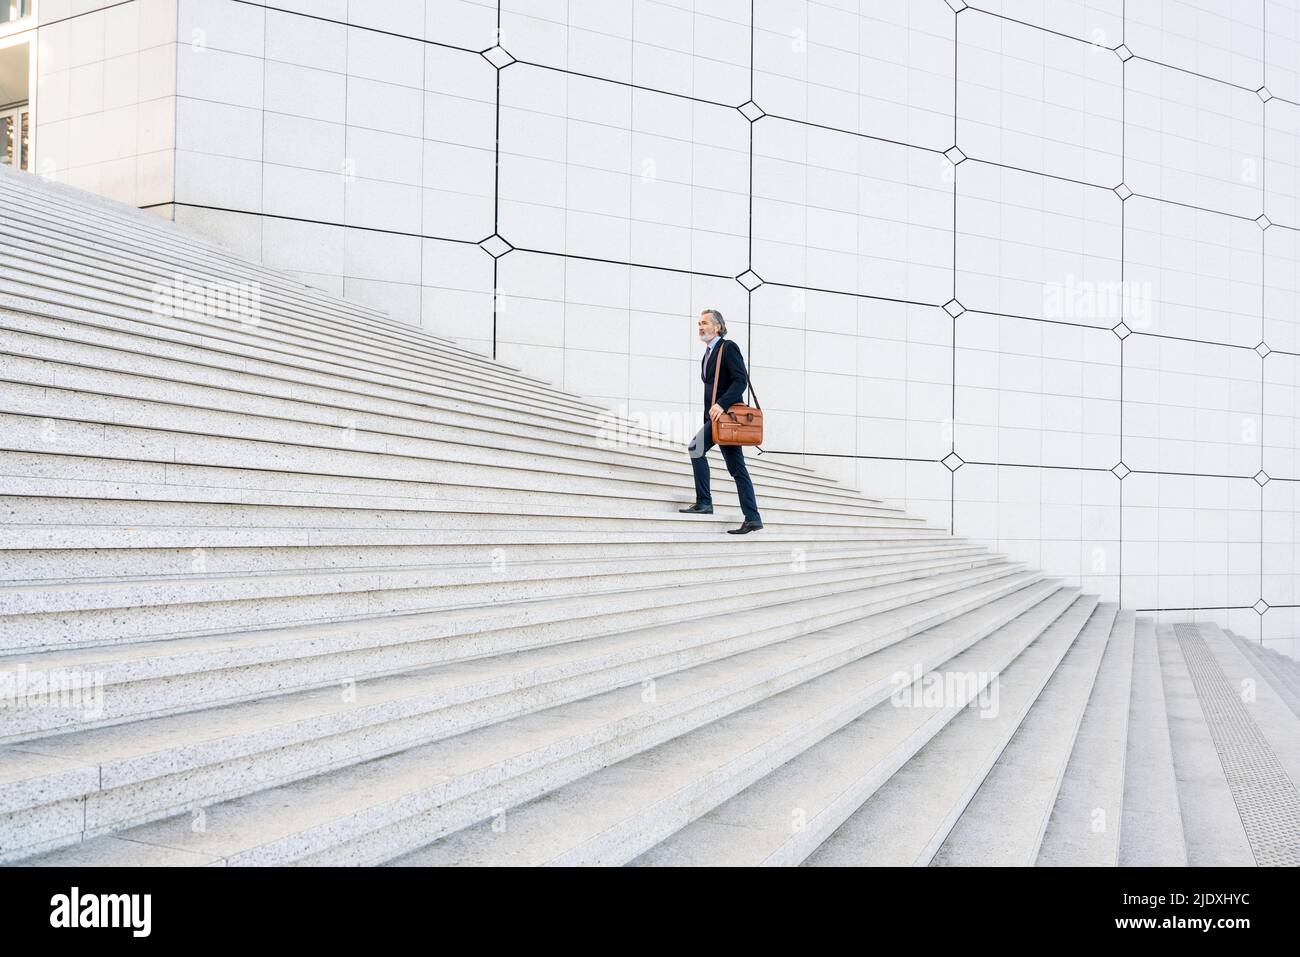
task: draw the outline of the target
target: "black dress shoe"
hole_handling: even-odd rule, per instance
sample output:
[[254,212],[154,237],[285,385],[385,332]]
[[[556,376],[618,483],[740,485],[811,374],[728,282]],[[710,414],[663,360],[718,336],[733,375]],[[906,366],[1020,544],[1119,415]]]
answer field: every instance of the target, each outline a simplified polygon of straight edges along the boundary
[[739,528],[727,530],[727,534],[746,534],[750,532],[760,530],[765,526],[760,522],[752,522],[745,519]]
[[713,510],[712,505],[703,505],[698,502],[689,507],[679,509],[680,513],[703,514],[712,514]]

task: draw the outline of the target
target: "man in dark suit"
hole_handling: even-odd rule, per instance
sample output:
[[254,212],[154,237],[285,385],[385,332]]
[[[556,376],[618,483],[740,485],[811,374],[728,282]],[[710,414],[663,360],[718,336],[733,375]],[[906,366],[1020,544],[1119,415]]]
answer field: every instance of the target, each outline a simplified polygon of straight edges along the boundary
[[[734,342],[725,339],[726,329],[721,312],[710,308],[701,313],[698,323],[698,335],[706,345],[701,363],[701,378],[704,384],[705,424],[702,447],[692,461],[697,501],[691,506],[678,511],[695,514],[711,514],[710,471],[706,455],[712,445],[711,422],[732,405],[743,399],[748,383],[747,371],[739,348]],[[746,467],[742,446],[722,445],[721,450],[729,472],[735,481],[744,520],[739,528],[728,530],[728,534],[745,534],[763,528],[752,483]],[[717,400],[710,405],[714,387],[715,369],[717,369]],[[721,364],[718,370],[718,350],[725,341],[727,347],[721,351]]]

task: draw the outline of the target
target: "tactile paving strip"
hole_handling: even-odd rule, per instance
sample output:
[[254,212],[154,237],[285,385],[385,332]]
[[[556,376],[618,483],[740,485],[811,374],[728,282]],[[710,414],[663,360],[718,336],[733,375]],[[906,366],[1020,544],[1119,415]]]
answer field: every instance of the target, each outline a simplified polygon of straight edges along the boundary
[[1300,866],[1300,794],[1246,708],[1233,684],[1227,679],[1196,625],[1177,624],[1173,625],[1215,747],[1256,862],[1262,866]]

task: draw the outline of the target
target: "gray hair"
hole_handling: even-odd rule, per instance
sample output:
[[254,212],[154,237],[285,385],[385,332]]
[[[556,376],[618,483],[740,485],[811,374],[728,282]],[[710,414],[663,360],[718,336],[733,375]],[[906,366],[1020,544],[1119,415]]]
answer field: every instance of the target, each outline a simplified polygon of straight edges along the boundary
[[726,326],[721,312],[715,309],[710,308],[701,311],[701,315],[709,315],[718,328],[718,335],[726,335]]

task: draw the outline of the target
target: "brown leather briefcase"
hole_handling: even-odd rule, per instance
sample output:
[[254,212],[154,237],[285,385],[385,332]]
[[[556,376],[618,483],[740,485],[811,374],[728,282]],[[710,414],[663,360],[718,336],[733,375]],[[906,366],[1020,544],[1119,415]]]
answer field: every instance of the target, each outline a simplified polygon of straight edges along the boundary
[[[751,381],[748,386],[756,404],[752,407],[743,403],[734,403],[712,422],[712,438],[714,443],[720,445],[760,445],[763,439],[763,414]],[[720,374],[722,351],[726,345],[725,339],[718,347],[718,354],[715,366],[715,378],[710,406],[716,403]]]

